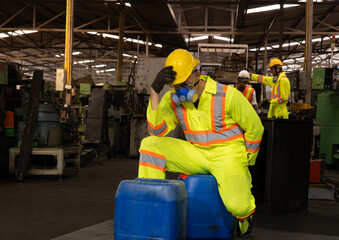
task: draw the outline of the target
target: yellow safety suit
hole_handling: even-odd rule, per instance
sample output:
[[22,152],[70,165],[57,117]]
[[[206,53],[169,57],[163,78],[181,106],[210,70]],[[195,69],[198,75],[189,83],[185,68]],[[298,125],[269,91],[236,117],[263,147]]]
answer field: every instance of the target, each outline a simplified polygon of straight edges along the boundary
[[265,76],[256,74],[252,74],[251,79],[260,83],[262,83],[268,86],[272,87],[270,107],[269,106],[268,118],[277,117],[275,118],[281,117],[285,119],[288,119],[289,114],[287,110],[287,104],[290,92],[290,84],[289,80],[283,71],[282,71],[278,77],[277,81],[274,81],[274,77]]
[[[244,219],[253,213],[255,209],[255,200],[251,193],[251,176],[248,169],[248,165],[254,165],[259,149],[263,132],[263,127],[259,118],[251,105],[237,89],[218,83],[207,76],[202,75],[200,79],[207,82],[196,109],[192,102],[187,102],[177,105],[171,100],[171,94],[174,90],[167,92],[161,100],[157,110],[153,110],[149,103],[147,113],[148,126],[151,136],[143,139],[140,146],[139,177],[164,179],[166,171],[183,173],[187,175],[204,174],[210,174],[214,175],[218,183],[219,192],[226,207],[231,213],[239,219]],[[174,129],[178,123],[182,126],[187,141],[164,136]]]

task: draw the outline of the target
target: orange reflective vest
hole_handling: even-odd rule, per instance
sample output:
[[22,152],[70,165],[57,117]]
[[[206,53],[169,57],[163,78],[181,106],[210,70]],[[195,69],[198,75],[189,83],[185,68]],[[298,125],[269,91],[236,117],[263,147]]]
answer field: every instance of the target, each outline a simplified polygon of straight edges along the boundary
[[248,159],[251,165],[254,164],[260,145],[263,132],[263,127],[260,119],[249,102],[245,99],[237,89],[218,83],[207,76],[202,75],[201,80],[206,81],[206,86],[200,98],[198,108],[195,108],[194,104],[190,102],[184,102],[178,106],[171,100],[171,94],[174,90],[166,93],[161,100],[157,110],[153,110],[150,103],[147,110],[148,129],[151,135],[158,136],[164,136],[175,128],[177,124],[180,124],[188,141],[198,147],[211,148],[228,144],[234,144],[246,147]]
[[254,88],[250,87],[247,86],[242,92],[242,93],[250,103],[252,103],[252,99],[254,90]]

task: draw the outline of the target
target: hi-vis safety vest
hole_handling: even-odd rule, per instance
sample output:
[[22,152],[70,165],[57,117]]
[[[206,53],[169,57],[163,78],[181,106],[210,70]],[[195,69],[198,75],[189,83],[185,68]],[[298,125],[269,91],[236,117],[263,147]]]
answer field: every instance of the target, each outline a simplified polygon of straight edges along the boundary
[[152,110],[150,102],[147,111],[148,128],[151,135],[158,136],[164,136],[175,128],[177,124],[180,124],[187,140],[198,147],[210,148],[232,144],[242,146],[246,145],[247,154],[250,166],[254,164],[260,145],[263,132],[263,127],[260,119],[249,102],[234,88],[216,82],[209,77],[201,75],[201,80],[206,81],[206,86],[200,98],[197,110],[192,102],[187,102],[177,105],[172,101],[170,95],[174,90],[166,93],[163,97],[156,111]]
[[242,93],[250,103],[252,103],[252,99],[254,90],[254,88],[250,87],[247,86],[242,92]]
[[286,119],[288,118],[288,113],[286,105],[287,104],[290,93],[290,84],[289,80],[285,74],[284,72],[281,72],[276,82],[274,84],[273,79],[273,77],[266,76],[254,74],[252,74],[251,80],[253,80],[266,85],[272,87],[271,98],[271,102],[269,111],[268,116],[270,118],[274,116],[275,117],[282,117]]

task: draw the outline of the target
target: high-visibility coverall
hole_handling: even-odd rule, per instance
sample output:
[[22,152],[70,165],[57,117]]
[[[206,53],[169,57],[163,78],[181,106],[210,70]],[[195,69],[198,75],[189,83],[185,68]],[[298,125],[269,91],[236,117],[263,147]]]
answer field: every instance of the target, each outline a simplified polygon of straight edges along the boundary
[[[149,131],[151,136],[143,139],[140,148],[139,172],[138,177],[155,178],[164,179],[166,171],[183,173],[187,175],[204,174],[213,174],[218,182],[219,192],[226,207],[232,214],[240,219],[245,218],[252,214],[255,209],[255,200],[251,193],[251,177],[247,165],[254,165],[260,145],[263,132],[263,127],[259,118],[253,108],[237,89],[218,83],[207,76],[202,75],[200,79],[207,82],[200,99],[197,110],[192,102],[187,102],[177,105],[171,100],[171,94],[174,90],[167,92],[160,101],[157,110],[153,110],[149,102],[147,112],[147,118]],[[182,126],[187,141],[164,136],[174,129],[178,123]]]
[[289,114],[287,110],[287,104],[290,93],[290,84],[289,80],[285,74],[284,72],[281,72],[276,82],[273,81],[274,77],[265,76],[256,74],[252,74],[251,79],[260,83],[262,83],[268,86],[272,87],[270,107],[269,106],[268,118],[277,117],[281,117],[285,119],[288,119]]

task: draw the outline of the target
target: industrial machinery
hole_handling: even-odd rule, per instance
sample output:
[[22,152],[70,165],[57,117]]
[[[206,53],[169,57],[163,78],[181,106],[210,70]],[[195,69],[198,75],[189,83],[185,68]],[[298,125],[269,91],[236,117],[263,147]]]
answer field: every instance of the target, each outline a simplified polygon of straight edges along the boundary
[[[77,124],[77,118],[73,118],[74,122],[70,117],[64,117],[73,115],[71,108],[63,105],[62,97],[62,93],[54,91],[53,84],[43,82],[43,73],[40,69],[33,73],[33,79],[29,80],[24,80],[18,79],[14,84],[19,102],[13,106],[6,106],[8,114],[6,114],[6,122],[12,124],[6,124],[14,129],[11,135],[16,143],[7,147],[7,163],[8,174],[15,174],[16,181],[23,181],[26,174],[35,175],[53,175],[61,177],[72,174],[77,174],[80,167],[80,154],[81,148],[78,142],[78,137],[74,128]],[[17,71],[16,76],[20,75]],[[7,85],[10,86],[10,80]]]
[[321,89],[326,90],[326,92],[319,94],[317,100],[316,123],[317,125],[321,126],[320,143],[319,152],[320,158],[325,159],[325,163],[331,165],[339,165],[339,83],[339,71],[335,69],[331,68],[314,68],[313,74],[312,89]]
[[16,145],[16,126],[17,124],[15,120],[15,108],[21,105],[21,101],[20,92],[16,89],[16,85],[21,81],[20,67],[18,64],[1,62],[0,65],[0,143],[0,175],[4,176],[8,175],[8,170],[9,164],[8,160],[9,156],[9,148],[10,148]]
[[242,44],[219,44],[203,43],[199,43],[198,46],[197,58],[201,61],[200,65],[207,71],[213,71],[210,69],[214,69],[213,78],[217,81],[222,83],[231,84],[236,84],[239,71],[251,68],[252,62],[248,55],[248,45]]

